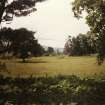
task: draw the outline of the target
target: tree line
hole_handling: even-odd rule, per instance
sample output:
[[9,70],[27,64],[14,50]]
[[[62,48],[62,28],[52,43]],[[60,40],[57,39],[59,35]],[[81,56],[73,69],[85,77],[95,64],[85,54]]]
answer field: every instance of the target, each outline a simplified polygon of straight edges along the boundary
[[46,56],[53,55],[55,52],[53,48],[54,47],[47,47],[46,51],[45,48],[41,45],[39,44],[37,39],[35,37],[35,33],[37,33],[32,31],[25,29],[27,28],[13,29],[4,27],[4,28],[0,30],[0,55],[2,58],[6,58],[7,57],[8,59],[9,55],[11,57],[16,57],[24,59],[22,60],[25,61],[25,58],[31,57],[35,56],[34,57],[45,55]]
[[[97,51],[98,55],[97,57],[100,64],[104,61],[105,55],[105,17],[104,19],[105,15],[105,1],[103,0],[75,0],[72,4],[72,9],[74,13],[74,16],[79,19],[82,17],[83,11],[87,12],[86,19],[86,21],[90,28],[90,31],[95,38],[97,38]],[[10,0],[12,1],[6,0],[1,0],[0,3],[0,25],[2,22],[11,21],[12,21],[14,16],[18,17],[25,16],[26,16],[31,13],[37,10],[35,7],[36,3],[39,2],[46,1],[44,0]],[[75,42],[75,38],[73,39],[75,43],[79,43],[77,42],[79,41]],[[82,53],[85,51],[81,52]]]
[[79,34],[78,36],[74,37],[69,36],[67,42],[65,43],[64,50],[64,54],[74,56],[80,56],[89,55],[97,53],[97,39],[96,39],[90,35],[90,32],[86,33],[88,34]]

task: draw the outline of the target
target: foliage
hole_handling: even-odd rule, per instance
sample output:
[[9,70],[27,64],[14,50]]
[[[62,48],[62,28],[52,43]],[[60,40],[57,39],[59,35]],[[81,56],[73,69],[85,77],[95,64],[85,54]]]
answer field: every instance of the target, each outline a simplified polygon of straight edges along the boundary
[[76,56],[74,55],[79,56],[88,55],[96,53],[96,48],[92,38],[88,35],[82,34],[80,34],[76,37],[71,38],[73,37],[69,37],[65,45],[64,52],[66,55],[73,55]]
[[48,47],[48,53],[53,53],[54,51],[55,50],[51,47]]
[[1,22],[8,21],[12,21],[14,15],[15,16],[20,17],[21,16],[25,16],[29,14],[34,11],[36,11],[35,5],[37,2],[41,2],[45,0],[0,0],[0,25],[1,23]]
[[38,42],[34,36],[34,34],[35,32],[28,30],[24,28],[16,29],[14,30],[10,28],[4,28],[0,30],[0,53],[4,55],[5,53],[12,54],[15,56],[22,55],[24,55],[24,57],[26,57],[25,55],[29,56],[28,55],[28,51],[29,52],[32,54],[30,55],[34,55],[34,56],[39,54],[40,55],[44,53],[43,50],[44,50],[40,44]]
[[83,11],[87,12],[86,21],[87,19],[87,24],[89,25],[91,33],[94,35],[97,40],[97,44],[98,56],[98,60],[100,64],[101,64],[105,57],[105,17],[104,19],[105,15],[105,1],[103,0],[75,0],[73,3],[73,9],[74,15],[78,18],[80,18],[82,14]]
[[48,47],[47,52],[46,50],[46,55],[52,55],[54,52],[54,48],[52,47]]
[[0,104],[3,105],[7,102],[10,103],[12,103],[14,105],[34,105],[32,104],[41,105],[61,105],[59,104],[65,105],[75,103],[73,104],[81,105],[79,104],[85,105],[83,104],[92,105],[100,105],[98,104],[104,105],[105,103],[104,99],[105,97],[105,78],[100,79],[100,80],[88,78],[84,78],[82,79],[73,75],[71,76],[66,76],[48,77],[31,77],[33,76],[26,78],[19,77],[13,78],[0,76]]
[[32,51],[33,56],[38,57],[39,56],[43,56],[45,53],[45,49],[42,47],[44,46],[42,46],[38,43],[37,43],[33,46]]
[[68,38],[68,39],[65,44],[64,49],[64,54],[69,55],[70,55],[72,48],[72,40],[70,35]]
[[25,59],[29,57],[29,55],[28,50],[26,46],[22,46],[22,48],[20,50],[20,58],[22,58],[24,63],[25,63]]

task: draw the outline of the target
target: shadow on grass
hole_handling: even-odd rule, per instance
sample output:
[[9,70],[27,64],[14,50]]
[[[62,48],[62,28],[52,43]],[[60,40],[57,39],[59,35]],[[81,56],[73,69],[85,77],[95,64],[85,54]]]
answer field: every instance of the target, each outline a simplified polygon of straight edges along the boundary
[[45,61],[32,61],[26,60],[25,62],[21,61],[18,61],[18,63],[48,63]]

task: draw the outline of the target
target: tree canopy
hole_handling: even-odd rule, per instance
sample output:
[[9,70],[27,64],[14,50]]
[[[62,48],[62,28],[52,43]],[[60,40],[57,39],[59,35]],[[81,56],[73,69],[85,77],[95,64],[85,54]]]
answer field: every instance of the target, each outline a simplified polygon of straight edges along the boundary
[[88,55],[96,53],[96,48],[94,38],[93,40],[89,34],[88,36],[88,32],[87,34],[80,34],[76,37],[70,37],[69,35],[67,42],[65,43],[64,50],[64,54],[74,56],[79,56]]
[[36,11],[35,5],[37,2],[41,2],[46,0],[0,0],[0,23],[3,21],[12,21],[14,15],[15,16],[20,17],[21,16],[25,16],[29,14],[34,11]]
[[[44,52],[44,51],[43,47],[39,44],[37,40],[34,36],[34,34],[35,32],[28,30],[24,28],[16,29],[14,30],[10,28],[4,28],[0,30],[0,54],[6,54],[4,53],[13,54],[15,56],[20,55],[18,54],[23,55],[24,55],[24,54],[28,56],[29,51],[31,54],[31,55],[36,56],[41,56]],[[22,55],[21,57],[23,57]]]
[[88,25],[89,25],[91,33],[93,34],[91,35],[94,35],[97,40],[97,44],[98,58],[99,62],[103,61],[105,57],[105,0],[75,0],[73,3],[73,7],[72,9],[74,13],[75,17],[80,18],[82,17],[83,11],[87,13],[86,20]]

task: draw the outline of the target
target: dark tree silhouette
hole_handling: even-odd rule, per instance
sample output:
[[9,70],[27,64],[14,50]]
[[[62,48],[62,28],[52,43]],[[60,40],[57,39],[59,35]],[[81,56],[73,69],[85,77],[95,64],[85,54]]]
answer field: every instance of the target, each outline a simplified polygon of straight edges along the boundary
[[49,55],[54,53],[54,51],[53,47],[48,47],[47,52]]
[[1,28],[0,35],[0,49],[1,53],[5,53],[6,52],[11,53],[12,52],[15,54],[13,55],[17,54],[22,45],[24,44],[29,46],[31,43],[30,42],[36,39],[34,37],[34,32],[28,30],[24,28],[13,30],[10,28],[3,28],[2,30]]
[[45,49],[43,48],[44,47],[39,44],[40,43],[35,43],[37,44],[33,44],[35,45],[33,46],[31,52],[32,50],[32,55],[36,57],[41,56],[45,54]]
[[27,30],[28,29],[22,28],[20,29],[18,29],[14,30],[13,37],[13,43],[11,47],[12,47],[12,51],[14,52],[14,55],[17,55],[21,48],[25,46],[26,47],[28,51],[30,51],[34,43],[37,43],[35,38],[34,35],[35,32]]
[[38,42],[34,36],[35,32],[25,29],[26,28],[16,29],[14,30],[10,28],[3,28],[0,32],[0,53],[4,55],[5,53],[12,54],[15,56],[19,56],[20,55],[21,57],[25,57],[27,56],[28,58],[28,53],[30,53],[30,55],[35,56],[39,56],[43,55],[44,51],[43,47],[39,44],[38,43]]
[[22,49],[21,47],[19,54],[20,52],[20,58],[22,58],[24,64],[26,62],[26,58],[30,57],[29,56],[28,50],[26,46],[24,45],[23,44]]
[[20,17],[21,16],[25,16],[29,14],[34,11],[36,11],[35,5],[37,2],[41,2],[45,0],[0,0],[0,25],[1,23],[1,22],[8,21],[12,21],[14,15],[15,16]]

